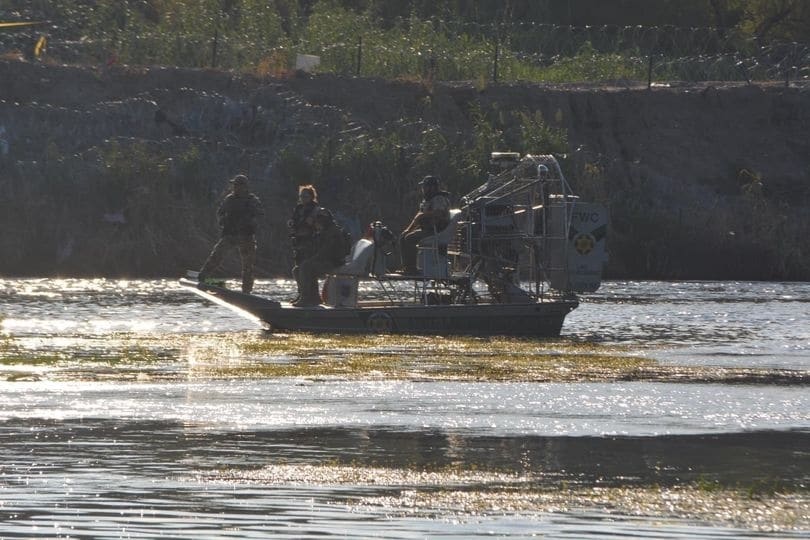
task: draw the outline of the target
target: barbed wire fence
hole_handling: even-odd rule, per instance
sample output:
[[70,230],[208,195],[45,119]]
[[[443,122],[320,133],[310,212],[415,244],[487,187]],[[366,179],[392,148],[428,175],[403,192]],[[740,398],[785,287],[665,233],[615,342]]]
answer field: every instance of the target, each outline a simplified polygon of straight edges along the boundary
[[59,32],[35,27],[0,34],[0,55],[18,51],[30,58],[43,35],[48,39],[43,59],[72,63],[117,63],[141,65],[169,65],[243,70],[272,75],[295,69],[296,55],[305,54],[320,58],[316,71],[358,76],[442,80],[470,80],[493,83],[525,81],[561,83],[610,82],[640,83],[703,82],[783,82],[787,84],[810,81],[810,45],[804,43],[768,41],[742,36],[731,30],[713,27],[633,26],[576,26],[523,22],[482,24],[436,19],[425,21],[399,20],[392,23],[396,32],[373,27],[327,43],[315,37],[267,39],[216,31],[211,36],[160,33],[143,28],[90,38],[73,39],[60,37]]

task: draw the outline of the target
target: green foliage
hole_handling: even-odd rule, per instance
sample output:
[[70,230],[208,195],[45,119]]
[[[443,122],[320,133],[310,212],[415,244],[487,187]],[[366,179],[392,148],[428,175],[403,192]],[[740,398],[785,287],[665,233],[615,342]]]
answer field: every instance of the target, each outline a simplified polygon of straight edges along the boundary
[[696,489],[702,492],[711,493],[719,492],[725,488],[718,480],[714,479],[710,479],[705,476],[702,473],[698,478],[695,484]]
[[311,183],[314,176],[315,175],[313,165],[309,159],[305,156],[293,149],[285,148],[279,152],[277,163],[278,172],[280,177],[290,179],[293,184],[289,187],[293,189],[300,185]]
[[774,39],[790,41],[810,41],[810,4],[804,0],[717,0],[716,3],[720,4],[720,8],[738,20],[737,27],[743,34],[753,36],[759,39]]
[[504,146],[503,130],[494,119],[488,118],[485,111],[475,104],[470,111],[470,118],[473,129],[473,142],[464,153],[465,166],[461,168],[466,174],[475,179],[464,187],[471,187],[476,184],[478,179],[484,179],[490,155],[493,151],[501,150]]
[[321,69],[341,73],[351,73],[355,70],[357,54],[356,50],[359,36],[369,40],[373,40],[373,26],[367,16],[358,16],[330,2],[320,1],[314,8],[307,25],[303,42],[299,46],[299,51],[310,54],[319,55],[321,59]]
[[424,21],[414,17],[399,21],[389,29],[384,29],[366,12],[359,14],[341,7],[334,2],[321,1],[316,5],[307,25],[307,37],[301,51],[322,56],[322,69],[342,73],[356,73],[359,53],[361,62],[361,73],[390,78],[403,77],[418,77],[448,79],[473,78],[475,74],[488,71],[491,58],[492,45],[484,40],[477,39],[468,34],[453,35],[429,21]]
[[[417,194],[416,180],[428,174],[440,176],[444,187],[457,196],[467,193],[486,179],[491,151],[511,150],[526,153],[563,153],[567,151],[567,134],[565,130],[548,125],[540,112],[506,111],[496,106],[486,110],[477,104],[469,110],[470,132],[465,135],[444,133],[438,126],[428,125],[416,129],[398,124],[385,127],[368,136],[344,139],[333,136],[324,138],[320,143],[313,159],[315,178],[346,178],[350,180],[341,195],[354,206],[353,211],[362,214],[371,204],[374,219],[402,212],[406,201]],[[366,195],[373,192],[386,194],[390,207],[381,211]],[[285,164],[285,169],[292,173],[293,167]]]
[[167,166],[162,156],[156,156],[146,143],[141,143],[123,148],[118,143],[114,143],[102,151],[102,162],[106,174],[98,179],[102,183],[95,188],[102,199],[103,208],[109,212],[125,208],[132,210],[151,207],[150,201],[156,198],[168,198],[168,184],[166,180]]
[[[86,57],[103,62],[112,59],[129,64],[165,64],[193,67],[220,67],[276,76],[291,68],[296,52],[321,56],[320,71],[392,78],[458,80],[477,80],[481,89],[497,70],[498,81],[520,80],[558,82],[647,80],[647,58],[656,56],[656,79],[738,80],[779,77],[789,67],[802,74],[809,62],[806,44],[792,50],[777,49],[771,41],[810,41],[810,3],[800,0],[656,0],[658,9],[643,9],[641,0],[624,0],[619,7],[594,0],[577,0],[575,9],[561,0],[551,0],[528,5],[511,3],[387,2],[380,0],[320,0],[314,3],[291,0],[97,0],[92,2],[56,1],[33,3],[43,18],[59,22],[57,27]],[[13,7],[33,9],[21,0],[9,0]]]
[[548,124],[543,117],[542,113],[538,111],[531,113],[524,111],[520,111],[516,113],[520,129],[522,144],[520,148],[523,153],[537,153],[562,154],[568,151],[567,132],[561,128],[556,128]]
[[770,497],[776,494],[783,493],[789,491],[782,480],[777,478],[771,479],[758,479],[753,481],[746,489],[748,497],[752,499],[758,499],[766,497]]
[[618,54],[607,54],[596,51],[590,42],[586,42],[573,57],[560,59],[552,65],[539,71],[537,74],[540,79],[551,82],[582,81],[605,81],[622,79],[631,80],[643,80],[646,76],[646,59],[640,59],[636,56],[630,56]]

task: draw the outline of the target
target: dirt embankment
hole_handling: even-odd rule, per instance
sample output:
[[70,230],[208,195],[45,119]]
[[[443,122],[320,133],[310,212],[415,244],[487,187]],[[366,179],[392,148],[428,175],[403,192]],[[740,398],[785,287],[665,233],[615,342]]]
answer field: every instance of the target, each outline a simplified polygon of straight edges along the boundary
[[[246,170],[267,207],[259,265],[262,275],[286,275],[290,263],[284,223],[294,202],[294,185],[311,179],[321,187],[322,199],[357,229],[371,219],[384,219],[395,228],[405,223],[416,204],[412,163],[397,156],[377,167],[390,178],[377,189],[345,177],[305,178],[325,163],[341,159],[341,144],[371,140],[395,126],[399,135],[431,127],[456,145],[473,138],[471,111],[540,111],[548,123],[567,132],[570,152],[563,165],[575,190],[611,207],[610,277],[741,279],[810,279],[810,100],[809,88],[770,85],[677,87],[560,87],[531,84],[477,88],[470,84],[426,84],[322,75],[269,79],[201,69],[51,66],[14,60],[0,60],[0,273],[10,275],[170,275],[200,265],[216,235],[212,215],[227,176]],[[405,156],[419,140],[417,136],[397,146]]]

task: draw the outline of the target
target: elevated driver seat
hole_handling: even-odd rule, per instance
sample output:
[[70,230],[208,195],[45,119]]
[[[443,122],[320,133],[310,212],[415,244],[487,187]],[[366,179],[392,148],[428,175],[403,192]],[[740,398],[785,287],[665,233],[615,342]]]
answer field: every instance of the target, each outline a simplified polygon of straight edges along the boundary
[[422,275],[428,278],[448,278],[450,271],[450,266],[449,259],[447,255],[447,248],[452,242],[456,235],[457,226],[462,214],[461,210],[457,209],[450,209],[450,222],[445,228],[438,232],[421,240],[417,245],[417,268],[422,271]]

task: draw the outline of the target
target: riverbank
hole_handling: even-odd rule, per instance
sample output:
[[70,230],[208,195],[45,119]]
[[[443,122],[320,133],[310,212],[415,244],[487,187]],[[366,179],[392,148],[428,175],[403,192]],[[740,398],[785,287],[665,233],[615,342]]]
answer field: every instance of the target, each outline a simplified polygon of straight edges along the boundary
[[810,253],[805,246],[810,233],[810,92],[803,86],[741,85],[645,87],[628,82],[608,87],[523,84],[491,85],[372,79],[291,73],[276,78],[211,70],[153,67],[47,65],[8,57],[0,60],[2,144],[0,148],[0,274],[12,276],[172,276],[200,265],[217,236],[213,215],[227,178],[239,170],[248,173],[268,212],[260,234],[259,277],[286,276],[291,265],[285,223],[295,202],[295,187],[302,182],[316,182],[322,199],[357,236],[367,222],[381,218],[394,230],[406,225],[418,203],[416,183],[423,174],[438,173],[457,197],[481,181],[489,150],[564,153],[563,169],[576,192],[611,208],[609,278],[810,280]]

